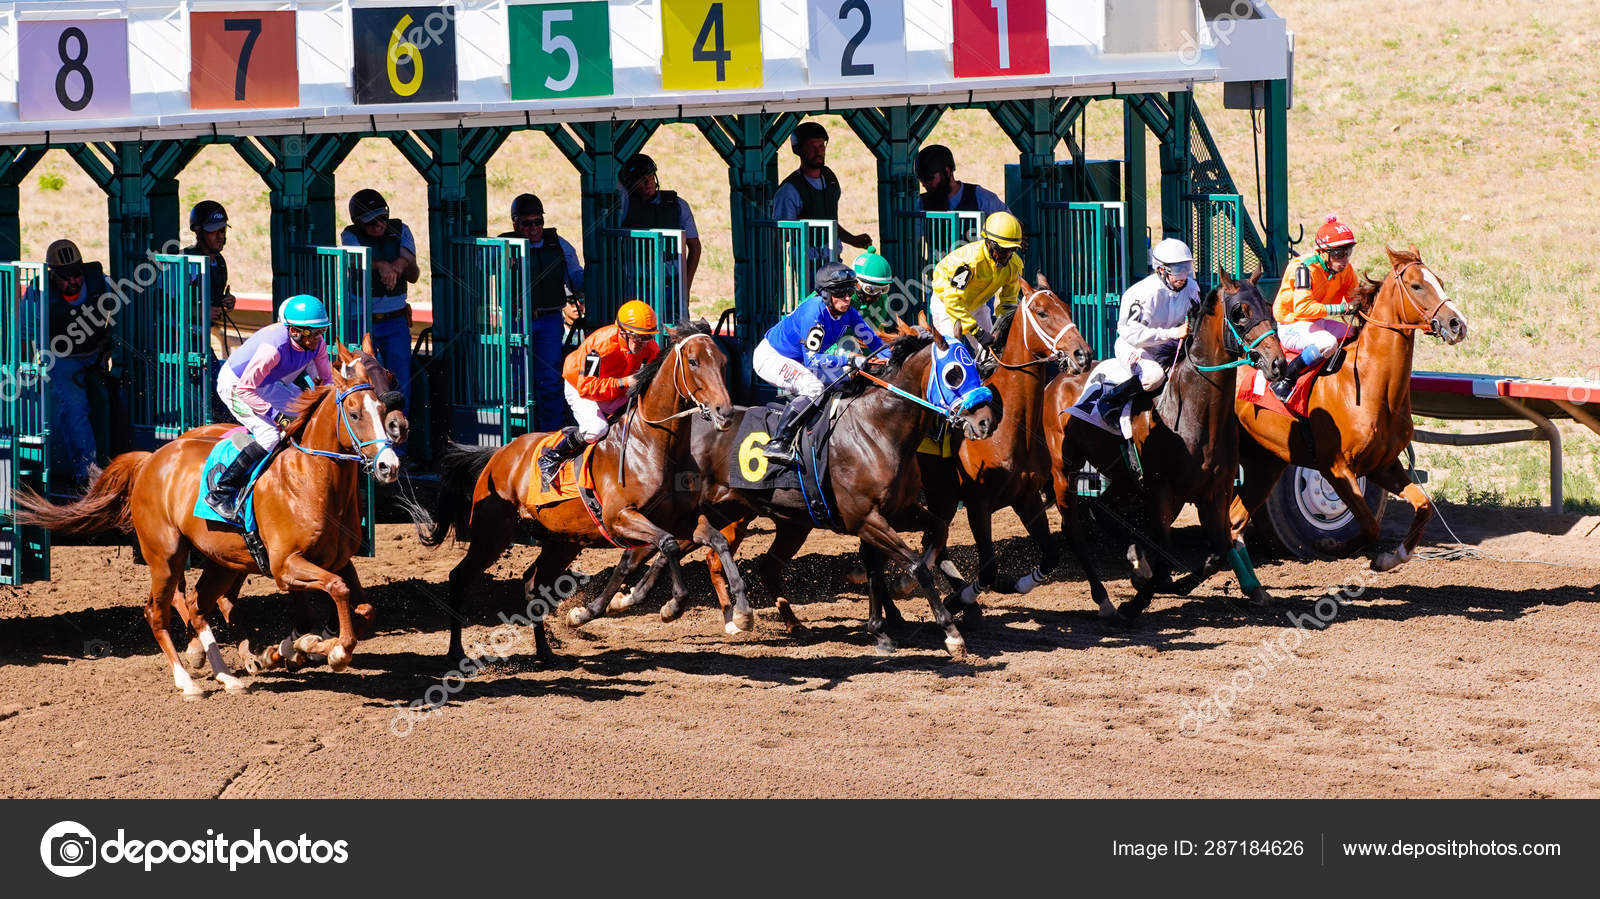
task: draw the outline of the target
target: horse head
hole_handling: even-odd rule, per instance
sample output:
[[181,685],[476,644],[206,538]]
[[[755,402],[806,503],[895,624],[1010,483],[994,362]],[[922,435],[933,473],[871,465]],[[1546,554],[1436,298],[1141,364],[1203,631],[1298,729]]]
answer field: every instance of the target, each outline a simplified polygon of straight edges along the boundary
[[[919,386],[922,396],[930,403],[942,410],[952,424],[959,422],[967,439],[980,440],[990,437],[998,427],[1003,411],[1000,396],[984,384],[976,364],[964,341],[948,341],[934,329],[927,327],[925,314],[920,321],[921,327],[913,329],[900,322],[900,339],[916,341],[911,345],[924,347],[929,355],[928,369],[920,384],[910,388],[914,393]],[[909,381],[916,373],[914,366],[906,365],[901,368],[903,377]],[[905,355],[896,353],[891,356],[891,365]],[[931,340],[931,345],[920,344],[922,340]]]
[[379,483],[392,484],[398,479],[400,468],[399,458],[393,447],[405,442],[409,435],[409,425],[404,412],[404,395],[398,391],[393,375],[378,362],[367,334],[358,353],[341,344],[338,348],[338,363],[334,368],[333,386],[340,415],[340,425],[337,430],[340,447],[361,456]]
[[1219,297],[1222,303],[1227,331],[1225,342],[1230,353],[1245,358],[1249,364],[1262,372],[1270,382],[1280,379],[1288,369],[1277,334],[1277,325],[1270,302],[1260,293],[1257,285],[1263,273],[1259,267],[1247,280],[1235,280],[1219,265]]
[[[1468,334],[1467,321],[1450,298],[1442,282],[1422,260],[1415,245],[1404,251],[1398,251],[1385,246],[1391,265],[1391,273],[1383,284],[1394,284],[1392,306],[1378,315],[1380,319],[1391,315],[1396,324],[1420,330],[1440,338],[1446,345],[1455,345],[1464,341]],[[1385,291],[1379,291],[1378,302],[1385,300]]]
[[725,431],[733,424],[733,404],[725,382],[726,356],[717,344],[708,323],[703,320],[684,320],[673,329],[670,347],[637,375],[629,396],[639,398],[641,402],[656,381],[670,385],[675,394],[671,404],[685,412],[695,410],[718,431]]
[[1012,322],[1014,327],[1016,315],[1021,317],[1024,343],[1030,354],[1038,358],[1049,358],[1070,373],[1077,374],[1088,371],[1094,363],[1094,353],[1074,321],[1070,308],[1051,288],[1043,273],[1036,276],[1036,286],[1030,287],[1025,280],[1020,282],[1021,297]]

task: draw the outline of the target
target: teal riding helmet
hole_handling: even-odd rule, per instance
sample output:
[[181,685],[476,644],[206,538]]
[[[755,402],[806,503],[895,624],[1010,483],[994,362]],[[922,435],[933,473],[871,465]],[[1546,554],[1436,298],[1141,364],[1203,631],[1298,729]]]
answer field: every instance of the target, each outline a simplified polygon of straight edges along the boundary
[[280,321],[287,325],[310,328],[331,328],[331,320],[325,304],[319,299],[309,294],[300,294],[288,298],[283,304],[280,310]]

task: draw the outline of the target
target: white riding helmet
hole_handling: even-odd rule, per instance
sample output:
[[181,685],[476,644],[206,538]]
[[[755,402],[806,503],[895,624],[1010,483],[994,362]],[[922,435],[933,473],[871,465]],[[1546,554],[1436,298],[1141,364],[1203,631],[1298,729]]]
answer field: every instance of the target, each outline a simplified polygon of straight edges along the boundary
[[1166,238],[1159,242],[1151,251],[1151,261],[1158,270],[1164,270],[1175,276],[1186,278],[1193,277],[1194,257],[1189,247],[1184,241],[1174,238]]

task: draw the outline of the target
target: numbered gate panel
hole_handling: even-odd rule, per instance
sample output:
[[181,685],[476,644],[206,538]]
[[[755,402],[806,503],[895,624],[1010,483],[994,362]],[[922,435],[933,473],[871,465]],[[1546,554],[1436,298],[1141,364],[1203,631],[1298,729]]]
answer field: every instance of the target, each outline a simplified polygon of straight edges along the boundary
[[25,21],[17,22],[18,116],[25,120],[99,119],[125,117],[130,113],[132,96],[128,69],[129,48],[127,19],[65,20]]
[[810,84],[858,83],[878,81],[888,77],[899,77],[906,67],[905,10],[903,0],[808,0],[809,43],[807,57],[807,77]]
[[953,0],[953,67],[956,78],[1049,74],[1050,58],[1046,8],[1046,0]]
[[531,99],[601,96],[613,94],[614,84],[611,51],[609,5],[605,0],[582,0],[573,2],[520,5],[508,8],[510,36],[510,86],[512,99]]
[[352,74],[354,99],[357,104],[374,104],[454,101],[457,97],[456,6],[361,7],[350,9],[354,67]]
[[661,60],[662,85],[665,90],[759,89],[763,83],[762,24],[759,0],[660,0],[663,49]]
[[191,46],[190,75],[190,103],[193,109],[267,108],[299,106],[299,74],[297,62],[296,12],[292,11],[240,12],[192,12],[189,17]]

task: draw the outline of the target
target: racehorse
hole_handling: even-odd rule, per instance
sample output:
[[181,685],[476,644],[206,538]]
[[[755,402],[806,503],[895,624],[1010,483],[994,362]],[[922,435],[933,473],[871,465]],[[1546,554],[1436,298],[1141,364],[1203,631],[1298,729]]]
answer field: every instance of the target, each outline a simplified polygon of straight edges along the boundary
[[[1261,272],[1237,282],[1219,267],[1220,285],[1190,312],[1189,332],[1180,346],[1166,384],[1150,408],[1135,415],[1134,444],[1143,469],[1143,490],[1125,460],[1121,437],[1066,414],[1081,392],[1083,378],[1064,374],[1052,382],[1047,394],[1045,424],[1052,454],[1055,496],[1068,546],[1083,569],[1102,616],[1134,617],[1146,608],[1156,590],[1171,586],[1171,524],[1185,503],[1195,503],[1212,554],[1205,567],[1210,568],[1227,553],[1241,579],[1241,588],[1259,606],[1271,599],[1249,569],[1247,555],[1230,550],[1229,506],[1238,465],[1238,430],[1234,411],[1235,369],[1248,363],[1276,381],[1286,368],[1270,304],[1256,288]],[[1148,519],[1146,531],[1160,550],[1147,556],[1141,544],[1133,545],[1135,597],[1115,609],[1087,552],[1078,509],[1077,478],[1085,460],[1114,482],[1108,498],[1119,493],[1140,493]]]
[[[956,661],[965,657],[966,643],[934,585],[931,551],[919,557],[895,529],[906,528],[928,532],[926,547],[942,546],[948,524],[918,504],[920,481],[913,459],[937,412],[960,424],[968,440],[988,439],[1002,419],[1002,407],[992,392],[978,386],[975,368],[967,358],[968,387],[952,409],[936,409],[924,399],[930,377],[942,377],[958,357],[945,355],[954,347],[933,331],[912,329],[898,321],[886,365],[880,373],[859,372],[841,397],[828,452],[835,519],[830,529],[860,537],[870,582],[868,630],[880,652],[891,652],[896,644],[885,628],[885,560],[911,572],[926,594],[936,623],[945,631],[945,649]],[[784,623],[793,630],[802,627],[782,595],[782,571],[815,525],[800,489],[751,490],[729,487],[739,428],[715,432],[696,423],[692,431],[693,455],[698,464],[701,500],[709,515],[722,522],[722,532],[736,548],[754,517],[768,517],[777,525],[771,545],[756,565]],[[629,552],[615,570],[610,584],[572,622],[576,624],[603,615],[617,586],[651,555],[651,549]],[[739,582],[731,558],[713,557],[707,561],[726,618],[730,586]],[[663,620],[674,620],[682,611],[681,596],[676,595],[660,610]],[[635,586],[633,596],[642,597],[649,587]],[[935,372],[935,349],[945,361]],[[738,409],[736,418],[750,410]]]
[[[409,430],[391,374],[379,365],[366,338],[359,354],[340,345],[332,382],[302,393],[288,408],[297,417],[285,430],[284,442],[254,485],[254,512],[269,563],[267,572],[257,566],[239,529],[193,516],[205,460],[224,430],[215,426],[190,432],[151,452],[127,452],[113,459],[82,500],[60,507],[35,494],[19,491],[19,521],[67,534],[93,534],[115,529],[134,532],[152,577],[144,616],[170,664],[176,686],[189,696],[202,694],[178,658],[168,628],[175,594],[180,613],[196,632],[217,680],[230,692],[247,686],[225,665],[204,613],[235,594],[247,574],[270,574],[281,591],[322,591],[332,598],[339,618],[339,636],[323,640],[309,633],[298,640],[297,651],[325,655],[331,669],[341,672],[351,661],[358,636],[352,618],[352,602],[360,618],[370,617],[352,559],[361,546],[357,484],[363,466],[381,483],[395,483],[401,465],[393,447],[404,442]],[[184,572],[193,551],[203,556],[202,571],[192,592],[183,590]]]
[[[994,331],[1000,363],[989,383],[1007,410],[993,437],[983,441],[960,441],[953,459],[919,452],[918,459],[930,511],[947,522],[954,517],[959,503],[964,503],[979,556],[978,589],[995,590],[997,567],[993,546],[991,519],[994,510],[1010,506],[1039,548],[1041,563],[1019,581],[1000,586],[1001,592],[1025,593],[1046,580],[1056,567],[1057,553],[1046,513],[1047,473],[1050,455],[1042,423],[1047,363],[1055,362],[1071,373],[1088,372],[1094,361],[1093,352],[1073,321],[1070,308],[1052,291],[1043,275],[1038,276],[1036,290],[1023,284],[1018,306],[998,320]],[[969,608],[976,609],[974,597],[962,595]],[[936,560],[942,564],[945,547],[940,547]]]
[[1357,336],[1347,350],[1352,358],[1335,373],[1318,377],[1311,389],[1307,417],[1301,420],[1262,410],[1249,401],[1238,401],[1239,422],[1246,435],[1240,446],[1245,478],[1232,504],[1231,522],[1235,536],[1241,536],[1253,513],[1269,494],[1288,464],[1319,470],[1360,523],[1361,533],[1344,542],[1322,540],[1316,549],[1332,556],[1347,556],[1376,541],[1380,525],[1364,500],[1356,480],[1365,476],[1412,504],[1415,513],[1406,536],[1397,548],[1377,554],[1370,564],[1374,571],[1388,571],[1410,559],[1433,512],[1431,502],[1398,459],[1413,437],[1410,392],[1415,335],[1420,331],[1455,346],[1467,338],[1468,322],[1449,298],[1443,285],[1412,246],[1407,252],[1386,248],[1392,269],[1381,282],[1368,281],[1360,291],[1360,305],[1371,309],[1358,313]]
[[[580,497],[535,506],[539,480],[538,458],[543,434],[525,434],[501,447],[451,446],[442,457],[439,499],[430,515],[417,516],[423,545],[438,546],[453,526],[458,539],[469,543],[465,557],[452,569],[449,581],[451,663],[459,663],[466,657],[461,640],[461,609],[467,588],[505,552],[525,521],[540,545],[539,555],[522,576],[530,608],[541,602],[551,607],[549,590],[584,547],[601,542],[661,549],[669,560],[675,598],[687,594],[676,561],[681,552],[677,539],[690,537],[733,562],[727,540],[699,514],[698,495],[678,475],[693,471],[687,417],[695,413],[717,433],[728,431],[734,410],[723,378],[726,359],[703,320],[678,324],[670,347],[637,373],[620,420],[592,450],[587,462],[601,508],[597,522]],[[546,662],[552,658],[542,613],[533,617],[537,655]],[[744,619],[751,618],[741,582],[735,577],[732,586],[735,601]]]

